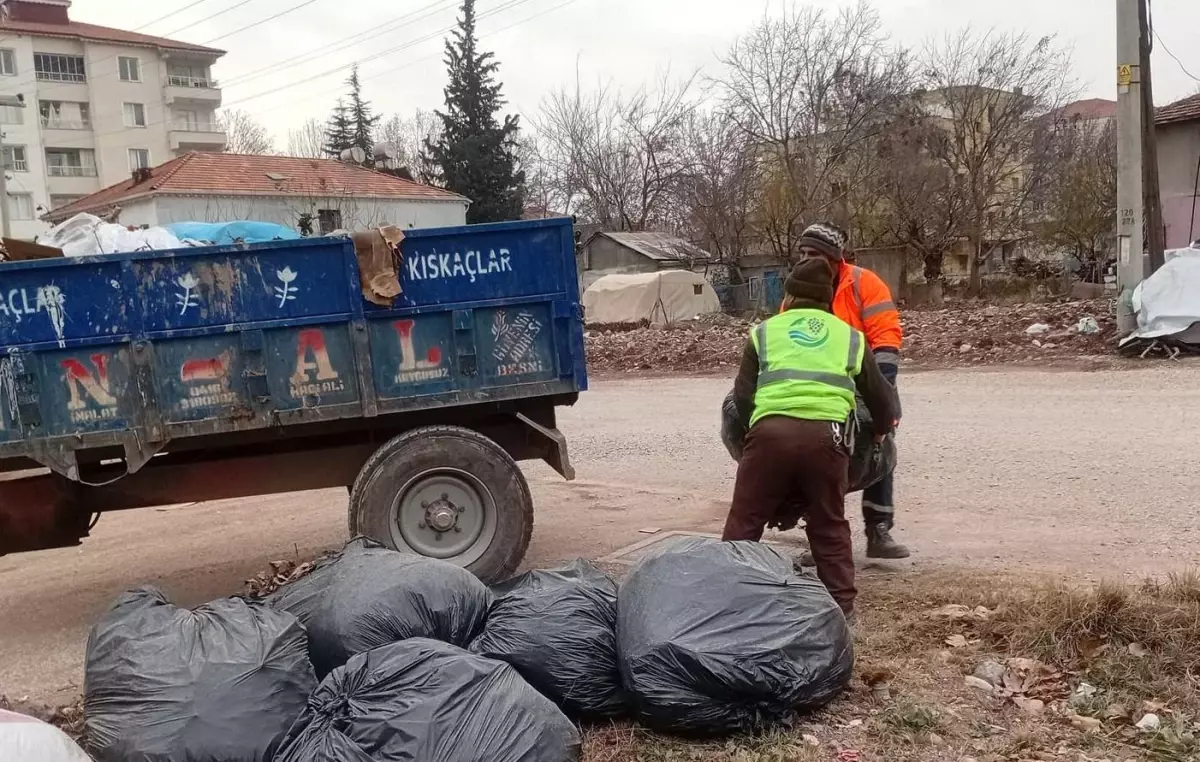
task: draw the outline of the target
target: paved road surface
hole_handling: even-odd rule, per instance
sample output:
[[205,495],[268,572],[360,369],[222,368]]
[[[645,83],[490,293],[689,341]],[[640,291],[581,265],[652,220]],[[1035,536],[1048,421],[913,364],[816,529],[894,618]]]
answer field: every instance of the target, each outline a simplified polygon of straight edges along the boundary
[[[1200,480],[1195,432],[1200,431],[1200,385],[1194,367],[1157,365],[1148,370],[1094,373],[1006,371],[956,371],[907,375],[901,379],[905,411],[899,476],[900,538],[915,548],[912,566],[964,565],[1061,573],[1080,579],[1170,571],[1200,562]],[[67,700],[80,691],[82,654],[90,621],[124,588],[141,583],[159,584],[180,602],[194,604],[238,590],[243,580],[272,559],[311,554],[344,541],[346,494],[332,491],[106,515],[82,547],[0,558],[0,693],[48,701]],[[709,378],[671,379],[602,381],[562,418],[580,480],[567,485],[541,463],[528,468],[538,511],[529,563],[542,564],[577,556],[597,557],[646,538],[639,528],[720,531],[735,472],[716,436],[717,408],[729,381]]]

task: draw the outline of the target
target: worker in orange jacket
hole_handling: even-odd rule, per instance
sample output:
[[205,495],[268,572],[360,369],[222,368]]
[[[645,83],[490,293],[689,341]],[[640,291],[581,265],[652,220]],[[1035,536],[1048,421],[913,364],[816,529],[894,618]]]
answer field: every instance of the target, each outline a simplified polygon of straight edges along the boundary
[[[864,334],[882,375],[895,387],[902,339],[902,330],[898,309],[886,284],[873,272],[852,264],[846,260],[853,257],[848,245],[848,235],[844,229],[827,222],[812,224],[804,230],[798,244],[802,258],[817,256],[825,258],[834,269],[836,277],[833,314]],[[866,530],[868,558],[893,559],[907,558],[910,554],[908,548],[894,540],[891,535],[894,521],[893,477],[891,473],[863,492],[862,511]]]

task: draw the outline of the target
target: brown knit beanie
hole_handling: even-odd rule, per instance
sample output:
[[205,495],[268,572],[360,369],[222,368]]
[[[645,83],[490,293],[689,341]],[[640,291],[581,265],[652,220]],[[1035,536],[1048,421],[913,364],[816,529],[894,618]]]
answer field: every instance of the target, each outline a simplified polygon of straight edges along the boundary
[[796,298],[809,300],[827,305],[832,303],[834,296],[833,273],[828,262],[821,258],[809,258],[796,265],[786,279],[784,286],[786,293]]

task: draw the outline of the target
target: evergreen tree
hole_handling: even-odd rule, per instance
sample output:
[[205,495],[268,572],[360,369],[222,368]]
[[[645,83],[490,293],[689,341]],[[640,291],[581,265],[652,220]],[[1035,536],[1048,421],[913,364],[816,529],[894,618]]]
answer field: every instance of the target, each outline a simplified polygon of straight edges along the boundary
[[374,166],[373,150],[374,140],[373,135],[381,116],[373,114],[370,104],[362,99],[360,80],[356,64],[347,83],[350,87],[350,98],[349,115],[351,131],[351,147],[361,148],[366,154],[366,166]]
[[523,208],[524,173],[517,170],[515,152],[519,125],[517,116],[505,116],[501,125],[496,116],[505,102],[501,95],[501,84],[494,78],[499,66],[490,52],[480,53],[477,48],[474,0],[464,0],[458,27],[445,45],[449,82],[445,90],[446,110],[436,112],[442,123],[442,135],[435,141],[425,140],[426,159],[437,169],[434,179],[447,189],[466,196],[472,202],[467,213],[467,223],[473,223],[519,219]]
[[353,146],[354,133],[350,110],[345,104],[344,100],[340,99],[325,127],[325,138],[323,150],[333,158],[339,158],[343,151]]

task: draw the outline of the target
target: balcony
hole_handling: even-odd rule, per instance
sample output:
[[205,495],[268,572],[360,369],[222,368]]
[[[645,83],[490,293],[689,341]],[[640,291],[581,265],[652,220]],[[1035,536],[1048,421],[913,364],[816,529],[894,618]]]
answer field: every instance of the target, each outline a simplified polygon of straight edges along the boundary
[[92,127],[89,119],[76,119],[54,118],[41,117],[41,124],[44,129],[55,130],[91,131]]
[[168,105],[177,104],[201,104],[215,108],[220,105],[222,96],[217,81],[210,78],[173,75],[169,75],[167,81],[164,92],[164,100]]
[[222,151],[226,144],[226,135],[219,123],[211,122],[177,121],[170,125],[168,136],[171,151]]
[[76,165],[47,165],[47,175],[51,177],[97,177],[97,171],[96,167]]

